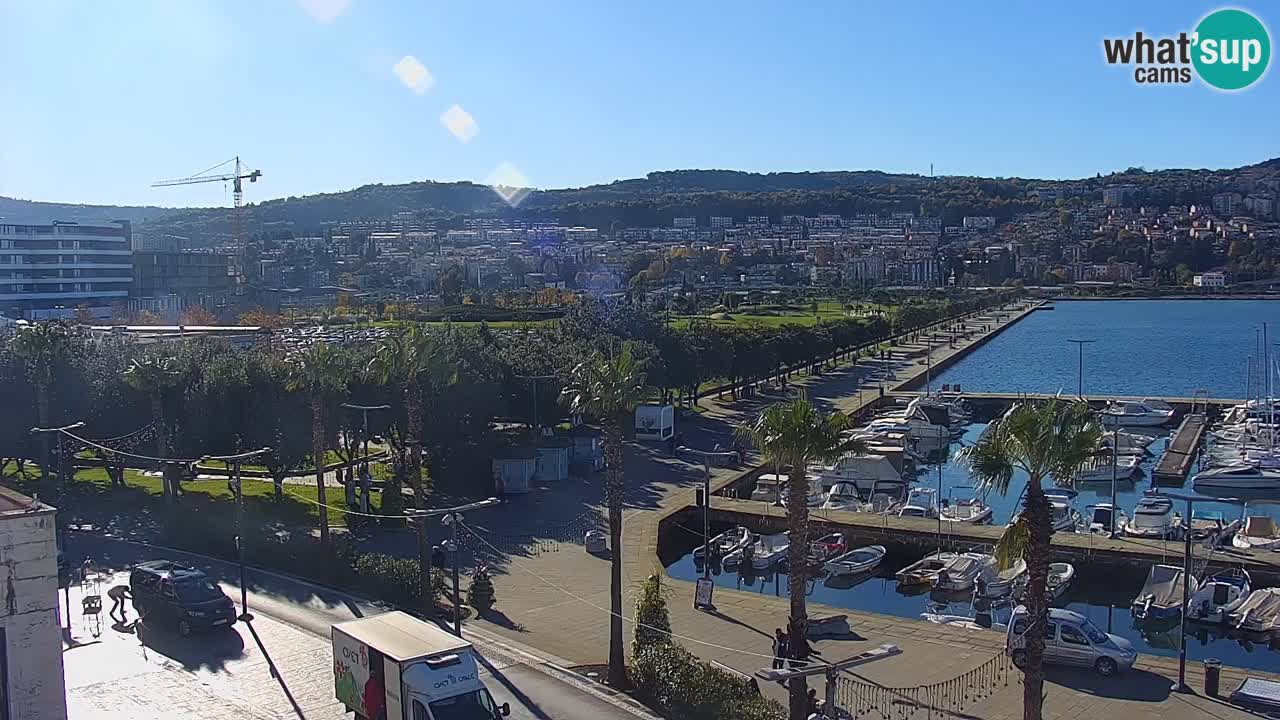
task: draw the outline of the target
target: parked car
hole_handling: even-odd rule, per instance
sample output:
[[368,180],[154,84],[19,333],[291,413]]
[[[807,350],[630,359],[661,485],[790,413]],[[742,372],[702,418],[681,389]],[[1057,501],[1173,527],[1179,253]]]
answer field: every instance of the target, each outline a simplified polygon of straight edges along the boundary
[[[1044,662],[1094,668],[1100,675],[1109,676],[1132,667],[1137,657],[1137,652],[1128,640],[1102,631],[1079,613],[1063,609],[1051,608],[1044,632],[1045,644]],[[1018,606],[1013,612],[1008,626],[1006,648],[1015,666],[1022,668],[1026,659],[1025,636],[1028,631],[1027,612],[1025,606]]]
[[236,615],[233,602],[216,583],[212,582],[202,571],[165,560],[156,560],[138,564],[132,570],[129,584],[135,610],[146,623],[157,622],[173,626],[184,638],[197,631],[230,626],[236,621]]

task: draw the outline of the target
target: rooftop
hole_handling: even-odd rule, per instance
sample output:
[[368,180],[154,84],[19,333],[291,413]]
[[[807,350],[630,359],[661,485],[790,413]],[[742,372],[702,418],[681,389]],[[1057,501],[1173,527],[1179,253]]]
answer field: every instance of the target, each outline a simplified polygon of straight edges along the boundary
[[0,516],[15,515],[39,512],[51,512],[55,509],[49,505],[5,487],[0,487]]

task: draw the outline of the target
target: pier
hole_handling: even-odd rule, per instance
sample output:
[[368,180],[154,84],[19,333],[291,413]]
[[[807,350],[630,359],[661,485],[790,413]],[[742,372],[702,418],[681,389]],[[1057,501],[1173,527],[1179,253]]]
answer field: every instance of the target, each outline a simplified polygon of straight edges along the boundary
[[1208,425],[1208,419],[1205,413],[1192,412],[1184,416],[1153,473],[1155,483],[1165,482],[1172,484],[1180,484],[1186,479],[1188,472],[1198,450],[1205,431]]

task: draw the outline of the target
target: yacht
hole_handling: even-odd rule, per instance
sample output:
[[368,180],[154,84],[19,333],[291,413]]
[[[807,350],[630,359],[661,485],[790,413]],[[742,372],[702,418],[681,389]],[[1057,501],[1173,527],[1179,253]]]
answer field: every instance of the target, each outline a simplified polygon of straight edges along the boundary
[[1204,580],[1189,599],[1185,612],[1187,619],[1207,623],[1223,623],[1227,621],[1230,614],[1244,603],[1251,591],[1249,574],[1241,568],[1217,573]]
[[837,510],[848,510],[855,511],[861,508],[862,502],[859,492],[855,483],[850,481],[838,481],[831,486],[822,505],[822,509]]
[[1182,530],[1182,517],[1174,511],[1173,502],[1167,497],[1148,491],[1138,502],[1129,521],[1123,525],[1123,533],[1127,536],[1149,538],[1172,539],[1179,537]]
[[1175,619],[1180,615],[1183,593],[1183,582],[1188,583],[1188,592],[1193,594],[1198,588],[1195,577],[1186,577],[1181,567],[1159,564],[1153,566],[1142,589],[1131,605],[1131,612],[1136,619],[1155,622]]
[[[1083,516],[1074,506],[1074,499],[1077,495],[1076,491],[1063,488],[1057,488],[1045,491],[1050,507],[1052,529],[1056,532],[1083,532],[1086,528]],[[1011,517],[1008,525],[1012,525],[1021,515],[1023,511],[1019,511]]]
[[1163,426],[1171,421],[1174,415],[1174,409],[1169,404],[1159,400],[1144,399],[1140,401],[1111,402],[1101,411],[1102,423],[1108,427],[1116,426],[1143,427]]
[[898,517],[938,518],[939,512],[936,489],[932,488],[917,487],[911,489],[904,504],[898,512]]
[[1093,459],[1081,468],[1076,478],[1077,482],[1086,483],[1110,482],[1114,479],[1118,481],[1129,481],[1140,472],[1140,464],[1143,458],[1137,455],[1116,455],[1113,469],[1112,455],[1108,454]]
[[1280,490],[1280,468],[1268,468],[1259,464],[1240,461],[1230,463],[1199,472],[1193,478],[1193,487],[1199,492],[1221,490]]
[[1097,535],[1110,535],[1113,528],[1118,535],[1128,522],[1128,516],[1122,509],[1117,511],[1112,504],[1103,502],[1087,507],[1088,515],[1088,532]]
[[1103,437],[1100,447],[1107,457],[1111,456],[1113,444],[1116,449],[1116,454],[1121,456],[1132,455],[1145,457],[1150,455],[1149,447],[1154,441],[1153,437],[1134,433],[1122,432],[1107,432]]

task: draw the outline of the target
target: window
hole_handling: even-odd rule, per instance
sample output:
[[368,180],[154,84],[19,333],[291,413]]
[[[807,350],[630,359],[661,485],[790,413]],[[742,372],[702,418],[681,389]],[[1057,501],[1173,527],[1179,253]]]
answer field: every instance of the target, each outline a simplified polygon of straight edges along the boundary
[[1061,628],[1061,640],[1065,643],[1075,645],[1087,646],[1089,643],[1082,632],[1076,628],[1070,625],[1063,625]]
[[1051,641],[1055,638],[1057,630],[1056,624],[1052,622],[1047,622],[1046,624],[1044,638],[1045,636],[1046,641]]
[[187,603],[199,603],[212,601],[221,598],[223,594],[220,588],[205,578],[194,578],[180,581],[175,584],[177,596]]
[[1093,643],[1099,645],[1105,644],[1110,640],[1109,636],[1090,622],[1086,621],[1079,627],[1082,631],[1089,639]]
[[413,716],[413,720],[430,720],[430,719],[425,708],[420,701],[414,700],[412,704]]

